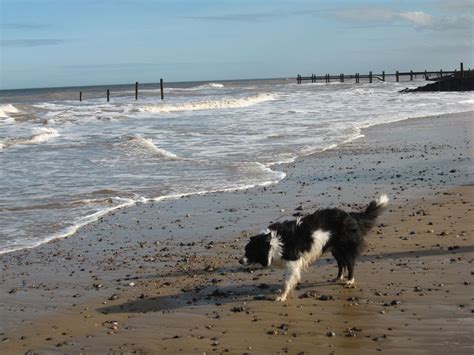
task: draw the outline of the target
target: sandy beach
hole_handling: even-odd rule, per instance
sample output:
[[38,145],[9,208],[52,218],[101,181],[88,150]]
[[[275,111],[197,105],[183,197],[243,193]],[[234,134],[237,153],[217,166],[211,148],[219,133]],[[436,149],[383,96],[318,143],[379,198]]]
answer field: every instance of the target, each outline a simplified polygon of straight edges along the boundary
[[[53,241],[35,248],[1,255],[0,353],[92,353],[121,352],[262,354],[267,353],[311,354],[318,353],[443,353],[470,354],[474,352],[473,260],[474,256],[472,211],[474,204],[472,160],[473,112],[413,119],[363,129],[364,137],[327,151],[301,158],[293,163],[272,167],[288,174],[284,180],[275,185],[239,191],[185,197],[175,200],[144,204],[118,210],[83,228],[71,238]],[[382,192],[390,196],[389,208],[366,239],[369,246],[356,265],[356,288],[348,289],[329,281],[337,272],[335,261],[327,254],[303,274],[302,282],[286,303],[273,302],[274,297],[281,285],[284,270],[241,267],[237,262],[249,236],[265,228],[271,223],[330,206],[358,211]]]

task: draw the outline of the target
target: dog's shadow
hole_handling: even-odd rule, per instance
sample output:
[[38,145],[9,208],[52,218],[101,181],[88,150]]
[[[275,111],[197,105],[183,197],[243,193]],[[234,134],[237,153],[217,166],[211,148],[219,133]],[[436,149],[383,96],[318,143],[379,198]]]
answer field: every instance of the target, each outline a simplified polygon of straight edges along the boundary
[[[151,297],[147,297],[143,295],[134,300],[130,300],[120,304],[99,308],[98,312],[105,314],[129,313],[166,312],[182,308],[193,307],[203,307],[211,305],[215,305],[220,306],[228,304],[240,305],[243,302],[274,302],[282,286],[282,283],[262,284],[249,284],[209,286],[187,290],[183,290],[175,294]],[[311,282],[303,282],[297,286],[296,292],[300,292],[306,289],[313,289],[319,286],[336,284],[333,282],[328,281],[315,283]]]
[[119,313],[137,313],[160,312],[165,312],[187,307],[214,305],[237,304],[241,302],[252,300],[261,301],[272,301],[281,285],[277,284],[262,284],[258,285],[252,284],[238,284],[240,285],[210,286],[188,290],[169,295],[151,297],[139,296],[137,299],[128,301],[120,304],[99,308],[98,311],[104,314]]

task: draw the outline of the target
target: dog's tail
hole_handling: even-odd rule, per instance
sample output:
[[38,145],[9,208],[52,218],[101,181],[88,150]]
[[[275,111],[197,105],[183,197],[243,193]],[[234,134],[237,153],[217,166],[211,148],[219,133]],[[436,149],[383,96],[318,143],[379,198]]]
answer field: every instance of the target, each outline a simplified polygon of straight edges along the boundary
[[385,210],[388,204],[389,200],[388,196],[386,194],[382,194],[378,199],[371,201],[364,212],[358,213],[356,214],[356,218],[358,221],[360,227],[364,232],[368,232],[374,225],[378,216]]

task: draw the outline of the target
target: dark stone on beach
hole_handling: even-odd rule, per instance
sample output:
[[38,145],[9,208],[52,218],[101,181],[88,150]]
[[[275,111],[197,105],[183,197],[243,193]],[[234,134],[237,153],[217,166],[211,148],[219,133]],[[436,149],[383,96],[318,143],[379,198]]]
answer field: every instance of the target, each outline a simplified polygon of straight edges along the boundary
[[354,331],[350,330],[347,331],[345,336],[348,337],[356,337],[357,335]]
[[316,294],[314,292],[308,291],[298,297],[303,299],[306,298],[315,298],[316,296]]
[[336,336],[336,333],[331,331],[330,331],[326,333],[327,338],[328,337],[332,337]]
[[321,295],[320,297],[319,295],[319,300],[323,301],[332,300],[334,299],[333,296],[329,295]]
[[234,307],[230,310],[235,313],[243,312],[245,310],[244,307],[240,306],[235,306],[237,307]]

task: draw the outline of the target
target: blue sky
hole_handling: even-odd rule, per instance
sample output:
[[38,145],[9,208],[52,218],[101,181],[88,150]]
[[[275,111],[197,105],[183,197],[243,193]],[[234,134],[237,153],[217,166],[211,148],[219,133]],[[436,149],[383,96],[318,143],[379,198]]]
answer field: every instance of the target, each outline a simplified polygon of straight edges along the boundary
[[458,67],[460,61],[464,61],[466,67],[474,67],[473,36],[474,0],[408,0],[347,1],[268,0],[0,0],[0,89],[40,87],[92,85],[158,81],[217,80],[247,78],[292,77],[301,74],[347,73],[375,71],[446,69]]

